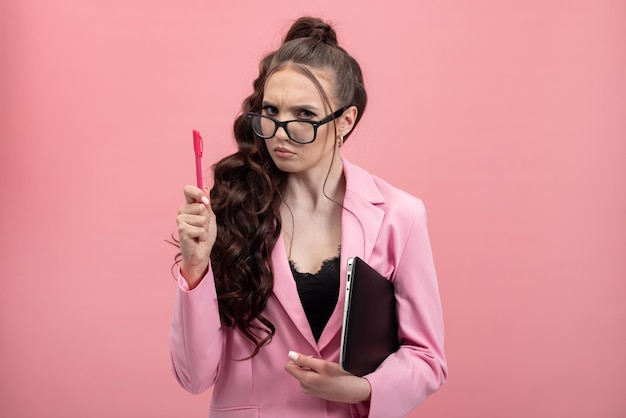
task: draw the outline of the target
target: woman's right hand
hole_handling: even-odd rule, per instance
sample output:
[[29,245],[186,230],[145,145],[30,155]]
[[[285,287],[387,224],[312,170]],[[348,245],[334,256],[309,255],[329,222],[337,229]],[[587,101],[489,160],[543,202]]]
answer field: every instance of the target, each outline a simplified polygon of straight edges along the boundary
[[179,242],[182,258],[180,267],[182,275],[188,283],[190,289],[195,288],[207,272],[212,248],[216,240],[217,232],[216,218],[211,208],[208,197],[208,189],[203,190],[190,185],[184,187],[185,205],[178,210],[177,221]]

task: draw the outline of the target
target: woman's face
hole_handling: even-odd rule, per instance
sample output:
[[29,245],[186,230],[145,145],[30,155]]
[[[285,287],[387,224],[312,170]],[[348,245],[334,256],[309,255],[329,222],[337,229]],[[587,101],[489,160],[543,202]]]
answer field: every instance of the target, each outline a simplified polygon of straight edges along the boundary
[[[285,67],[272,74],[266,83],[263,97],[262,114],[269,116],[280,121],[297,120],[319,121],[330,114],[328,107],[313,81],[300,71],[292,67]],[[265,140],[270,155],[277,167],[283,171],[290,173],[314,173],[318,170],[325,175],[335,154],[333,150],[336,145],[335,124],[340,118],[318,127],[315,141],[307,144],[300,144],[289,139],[284,129],[280,127],[272,138]],[[338,109],[329,93],[333,91],[331,78],[328,71],[310,69],[329,97],[333,111]]]

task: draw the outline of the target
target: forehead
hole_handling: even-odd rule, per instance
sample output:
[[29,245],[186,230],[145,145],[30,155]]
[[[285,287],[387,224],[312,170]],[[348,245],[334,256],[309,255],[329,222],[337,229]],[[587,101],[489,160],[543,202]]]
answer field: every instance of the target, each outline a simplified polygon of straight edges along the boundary
[[[264,100],[275,102],[283,101],[296,102],[318,103],[323,106],[325,101],[322,94],[314,82],[310,77],[301,70],[292,66],[287,66],[276,71],[270,75],[266,82],[264,90]],[[331,102],[333,101],[331,94],[332,90],[332,83],[329,71],[325,70],[308,68],[309,70],[317,80]]]

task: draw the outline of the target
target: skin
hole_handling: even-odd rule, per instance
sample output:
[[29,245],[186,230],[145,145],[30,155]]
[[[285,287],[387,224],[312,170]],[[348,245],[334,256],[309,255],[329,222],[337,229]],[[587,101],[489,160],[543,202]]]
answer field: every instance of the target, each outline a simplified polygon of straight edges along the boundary
[[[339,155],[337,137],[349,133],[354,126],[357,114],[357,108],[352,106],[337,119],[318,128],[316,140],[309,144],[299,144],[290,140],[283,128],[279,128],[275,136],[265,141],[269,152],[278,168],[288,173],[287,192],[281,214],[283,221],[283,237],[288,254],[302,272],[317,272],[325,259],[335,256],[341,241],[341,208],[336,202],[342,202],[345,194],[345,180]],[[184,186],[185,205],[178,210],[177,223],[182,256],[181,273],[191,289],[195,288],[207,272],[211,250],[215,242],[217,231],[215,217],[208,200],[208,189],[201,190],[193,186]],[[266,83],[263,100],[263,113],[281,121],[297,119],[319,121],[331,112],[314,83],[296,68],[288,66],[271,75]],[[304,393],[332,401],[352,403],[368,400],[372,394],[368,380],[347,373],[336,363],[291,352],[284,370],[295,378]],[[330,93],[333,89],[332,73],[319,69],[310,69],[328,95],[332,110],[340,108]]]
[[[290,259],[294,261],[301,272],[317,272],[324,260],[336,255],[341,241],[341,207],[332,201],[343,202],[345,190],[345,184],[335,131],[336,122],[338,135],[344,135],[352,129],[357,108],[353,107],[337,120],[319,127],[315,142],[308,144],[298,144],[289,139],[284,129],[279,128],[274,137],[266,141],[267,148],[276,166],[289,174],[285,202],[281,210],[283,222],[283,236]],[[319,92],[311,80],[298,70],[288,67],[273,74],[266,84],[263,102],[263,113],[280,120],[302,119],[316,121],[331,113]],[[312,70],[326,92],[332,91],[332,82],[328,71]],[[339,107],[331,97],[331,104],[333,111]]]

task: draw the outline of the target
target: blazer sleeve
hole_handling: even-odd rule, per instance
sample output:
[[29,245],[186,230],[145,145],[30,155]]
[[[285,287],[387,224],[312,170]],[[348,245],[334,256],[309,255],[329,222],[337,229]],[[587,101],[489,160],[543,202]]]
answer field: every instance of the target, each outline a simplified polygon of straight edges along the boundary
[[215,382],[218,372],[222,355],[224,337],[219,315],[217,298],[212,269],[209,267],[208,273],[193,291],[189,289],[183,277],[178,272],[178,285],[169,336],[172,372],[182,387],[191,393],[198,394],[210,388]]
[[[437,390],[447,379],[447,367],[444,352],[443,316],[434,264],[427,229],[425,208],[421,200],[416,198],[412,217],[397,216],[408,220],[407,225],[408,231],[405,242],[396,242],[395,272],[392,276],[396,293],[400,349],[385,360],[377,370],[366,376],[372,388],[369,410],[369,418],[388,418],[405,416],[429,395]],[[397,228],[405,228],[402,224]]]

